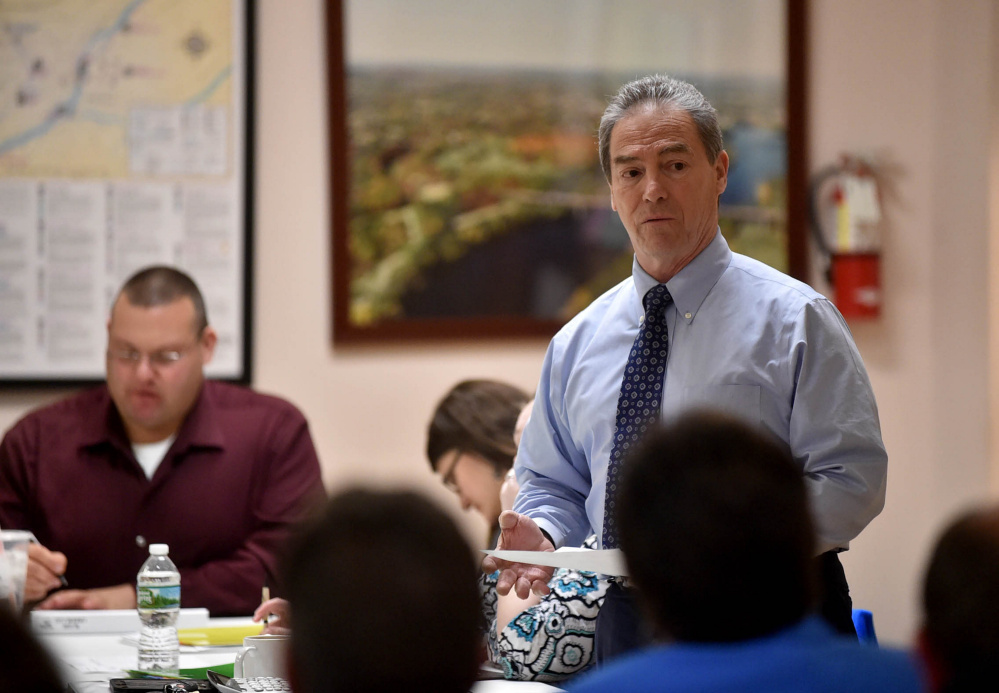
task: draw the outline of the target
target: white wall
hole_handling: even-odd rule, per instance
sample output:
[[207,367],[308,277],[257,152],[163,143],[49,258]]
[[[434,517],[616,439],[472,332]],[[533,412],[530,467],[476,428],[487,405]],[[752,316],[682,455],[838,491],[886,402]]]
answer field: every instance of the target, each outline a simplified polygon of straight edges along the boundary
[[[873,609],[881,640],[906,644],[915,626],[917,578],[932,536],[945,517],[967,500],[984,495],[989,487],[989,374],[999,382],[989,348],[989,327],[999,325],[999,308],[989,302],[989,277],[998,275],[999,253],[990,243],[989,190],[996,211],[997,165],[990,169],[987,142],[999,153],[999,110],[989,93],[999,82],[994,66],[999,42],[999,11],[994,0],[908,0],[811,0],[811,158],[815,169],[836,159],[841,152],[874,153],[890,173],[895,188],[886,206],[889,224],[884,268],[885,308],[880,320],[852,325],[875,387],[891,462],[887,509],[843,556],[857,605]],[[436,399],[457,380],[475,376],[505,378],[528,389],[534,388],[545,346],[544,342],[472,343],[333,351],[330,340],[329,209],[322,0],[259,0],[258,21],[256,216],[255,386],[283,395],[297,403],[309,417],[330,488],[355,480],[419,485],[459,512],[452,498],[433,481],[423,456],[424,428]],[[0,392],[0,428],[7,429],[25,410],[64,395],[64,391]],[[468,530],[478,538],[484,527],[469,517]]]

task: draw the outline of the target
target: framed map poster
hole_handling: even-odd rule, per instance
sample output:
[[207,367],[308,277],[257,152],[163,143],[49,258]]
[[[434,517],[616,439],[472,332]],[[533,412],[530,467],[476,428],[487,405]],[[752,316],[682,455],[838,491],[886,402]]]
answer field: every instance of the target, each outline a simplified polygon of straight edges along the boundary
[[732,247],[800,278],[805,276],[804,0],[545,0],[510,0],[500,3],[472,0],[327,0],[329,103],[332,154],[333,338],[335,345],[417,339],[547,337],[601,293],[631,274],[632,252],[626,232],[610,206],[609,190],[597,162],[596,129],[607,102],[622,84],[645,74],[664,72],[693,82],[717,108],[732,163],[720,210],[721,229]]
[[193,276],[205,297],[209,320],[220,335],[214,359],[205,371],[211,377],[242,382],[250,381],[251,238],[249,195],[251,158],[252,4],[246,0],[59,0],[0,2],[0,380],[9,383],[90,382],[104,379],[107,315],[118,287],[136,270],[154,264],[175,265]]

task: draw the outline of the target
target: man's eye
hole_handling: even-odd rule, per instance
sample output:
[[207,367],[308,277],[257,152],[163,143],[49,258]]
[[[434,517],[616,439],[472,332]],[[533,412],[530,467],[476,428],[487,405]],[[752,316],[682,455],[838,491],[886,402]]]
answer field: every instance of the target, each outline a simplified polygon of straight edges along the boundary
[[685,170],[687,166],[684,162],[674,162],[672,165],[673,170],[679,172]]
[[176,350],[168,350],[157,352],[151,355],[150,359],[156,363],[161,364],[170,364],[180,360],[181,356],[180,352]]

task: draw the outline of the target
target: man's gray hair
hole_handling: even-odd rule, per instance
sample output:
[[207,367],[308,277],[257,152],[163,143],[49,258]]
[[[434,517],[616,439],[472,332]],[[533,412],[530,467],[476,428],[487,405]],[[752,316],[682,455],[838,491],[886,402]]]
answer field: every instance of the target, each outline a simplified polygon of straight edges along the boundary
[[610,140],[613,127],[636,106],[649,103],[659,108],[676,108],[687,112],[692,117],[709,160],[713,165],[723,147],[721,130],[715,110],[702,94],[691,84],[662,74],[655,74],[638,79],[624,85],[608,105],[601,119],[598,134],[599,158],[606,180],[611,181]]

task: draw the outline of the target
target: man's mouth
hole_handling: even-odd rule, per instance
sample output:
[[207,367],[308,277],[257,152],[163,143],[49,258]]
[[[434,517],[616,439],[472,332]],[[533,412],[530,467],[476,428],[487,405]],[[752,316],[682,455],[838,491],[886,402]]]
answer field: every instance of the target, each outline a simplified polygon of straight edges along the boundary
[[159,396],[156,392],[148,390],[138,390],[132,392],[131,396],[133,400],[143,403],[155,402],[159,400]]

